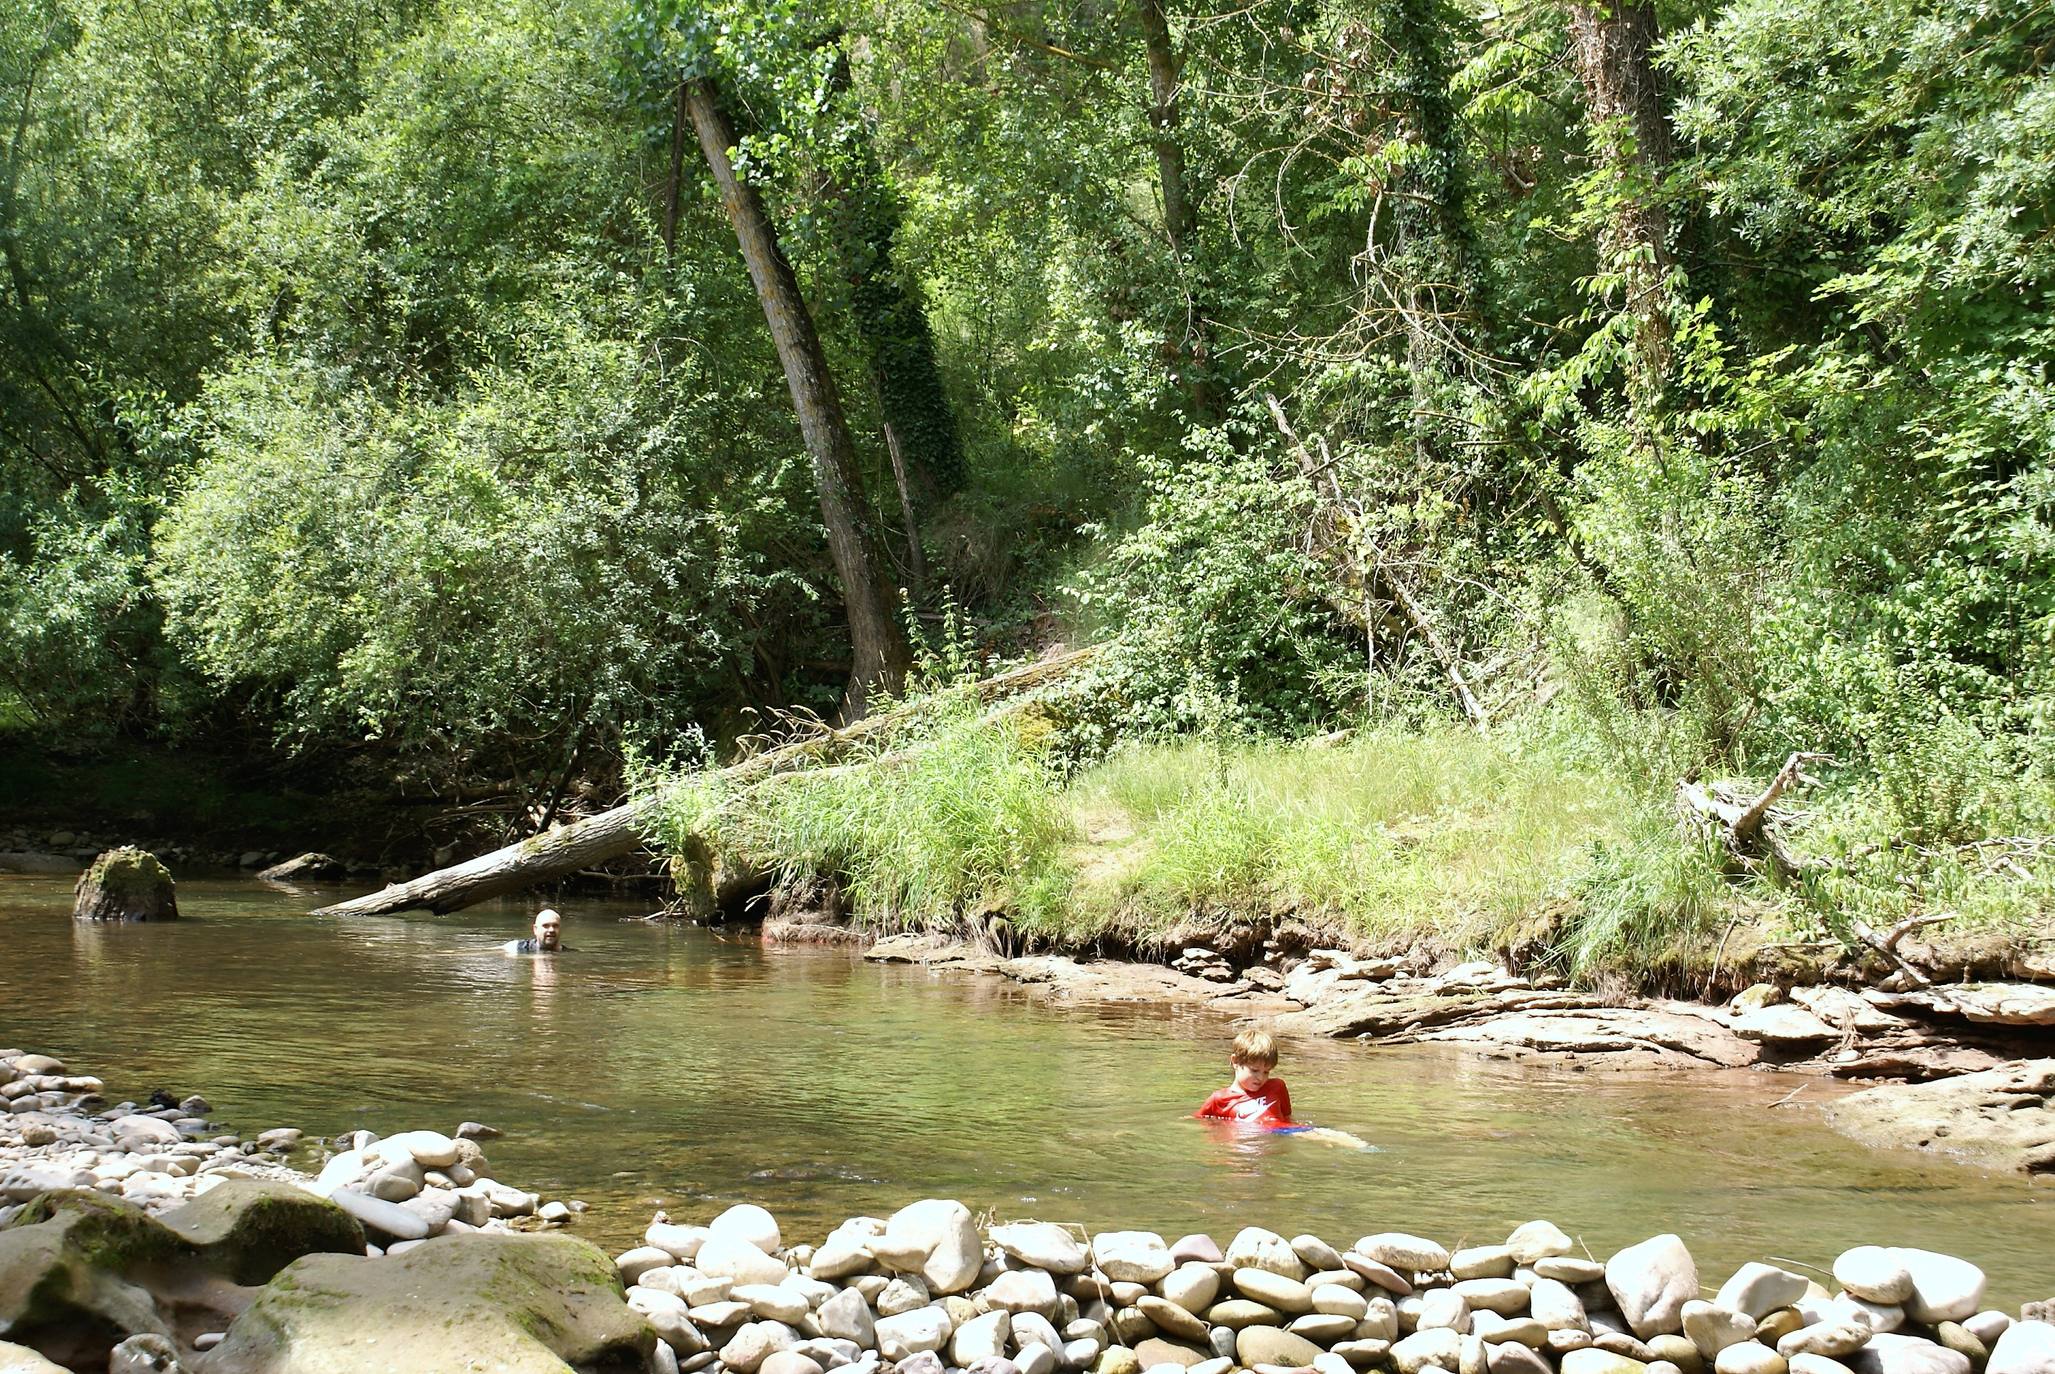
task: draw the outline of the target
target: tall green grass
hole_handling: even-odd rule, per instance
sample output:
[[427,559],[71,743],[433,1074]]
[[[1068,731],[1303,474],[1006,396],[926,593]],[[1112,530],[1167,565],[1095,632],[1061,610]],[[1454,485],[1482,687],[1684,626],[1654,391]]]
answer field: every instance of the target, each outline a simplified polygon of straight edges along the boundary
[[1897,820],[1880,788],[1853,777],[1825,789],[1810,819],[1791,828],[1796,846],[1836,865],[1793,886],[1733,872],[1715,843],[1680,827],[1668,787],[1603,768],[1584,737],[1529,722],[1486,737],[1462,727],[1368,729],[1341,740],[1294,744],[1193,739],[1133,745],[1065,782],[1044,762],[1031,729],[979,717],[967,702],[942,704],[919,734],[894,737],[888,751],[723,797],[692,786],[673,788],[669,827],[676,853],[696,834],[795,885],[832,874],[858,918],[875,925],[963,927],[1003,913],[1016,929],[1079,945],[1109,935],[1146,947],[1187,926],[1294,917],[1339,940],[1446,957],[1502,952],[1580,981],[1708,989],[1765,939],[1846,939],[1856,916],[1878,925],[1947,902],[1959,907],[1963,927],[2043,940],[2055,932],[2055,847],[2001,866],[1979,850],[1902,849],[1856,839],[1887,833]]

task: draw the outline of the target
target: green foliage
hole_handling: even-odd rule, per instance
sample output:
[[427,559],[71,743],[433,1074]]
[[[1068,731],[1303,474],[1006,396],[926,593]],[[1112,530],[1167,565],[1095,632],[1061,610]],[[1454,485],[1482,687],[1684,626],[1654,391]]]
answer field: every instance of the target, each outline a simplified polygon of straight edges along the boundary
[[1124,635],[1077,695],[1093,700],[1092,722],[1076,727],[1086,747],[1104,747],[1122,736],[1227,731],[1289,734],[1310,728],[1353,706],[1360,668],[1348,643],[1333,631],[1332,612],[1312,601],[1326,575],[1299,540],[1312,495],[1301,482],[1280,480],[1263,460],[1235,455],[1218,433],[1183,464],[1142,464],[1151,482],[1145,522],[1110,546],[1103,563],[1083,576],[1072,592],[1083,612],[1118,620]]
[[1052,934],[1071,922],[1070,877],[1060,853],[1073,832],[1040,759],[1009,729],[983,725],[974,698],[966,694],[932,703],[922,726],[826,775],[791,774],[732,795],[709,794],[687,782],[668,791],[659,831],[675,854],[699,837],[801,885],[822,874],[835,876],[859,919],[884,924],[955,926],[973,908],[1005,911],[1019,929]]

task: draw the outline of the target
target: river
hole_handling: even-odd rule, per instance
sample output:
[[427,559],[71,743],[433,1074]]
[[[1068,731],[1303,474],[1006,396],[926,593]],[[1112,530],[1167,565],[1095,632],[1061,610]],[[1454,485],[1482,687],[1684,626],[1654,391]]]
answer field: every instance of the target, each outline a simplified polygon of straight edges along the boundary
[[229,1130],[295,1125],[320,1135],[485,1121],[508,1133],[487,1146],[495,1174],[522,1187],[592,1204],[576,1229],[613,1248],[631,1243],[655,1208],[698,1221],[735,1199],[762,1202],[801,1240],[861,1211],[880,1215],[919,1196],[956,1196],[980,1214],[1227,1236],[1243,1223],[1317,1234],[1344,1246],[1366,1232],[1406,1229],[1455,1245],[1493,1243],[1533,1216],[1554,1219],[1598,1256],[1663,1229],[1682,1234],[1711,1285],[1747,1258],[1826,1265],[1849,1244],[1909,1244],[1961,1254],[1987,1268],[1998,1306],[2049,1296],[2055,1193],[2014,1178],[1863,1149],[1824,1128],[1811,1105],[1842,1089],[1823,1081],[1747,1072],[1619,1075],[1517,1067],[1448,1050],[1289,1041],[1281,1066],[1300,1116],[1373,1140],[1370,1154],[1280,1137],[1238,1138],[1186,1117],[1226,1076],[1227,1023],[1210,1014],[1145,1007],[1051,1008],[1003,981],[868,963],[838,948],[763,948],[746,935],[631,920],[645,907],[590,899],[566,902],[568,953],[549,960],[505,958],[496,945],[525,931],[533,903],[499,903],[452,915],[331,919],[303,914],[336,892],[285,892],[245,879],[181,881],[179,922],[114,928],[73,923],[68,881],[0,876],[0,1042],[52,1053],[106,1080],[110,1097],[201,1092]]

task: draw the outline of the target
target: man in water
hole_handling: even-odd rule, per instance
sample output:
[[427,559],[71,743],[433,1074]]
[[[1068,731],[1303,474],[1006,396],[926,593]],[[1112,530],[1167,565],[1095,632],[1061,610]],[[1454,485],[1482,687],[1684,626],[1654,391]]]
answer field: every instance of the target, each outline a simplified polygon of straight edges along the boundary
[[507,955],[526,955],[556,953],[565,948],[561,943],[562,918],[555,909],[545,908],[537,914],[534,921],[532,938],[508,941],[501,947]]

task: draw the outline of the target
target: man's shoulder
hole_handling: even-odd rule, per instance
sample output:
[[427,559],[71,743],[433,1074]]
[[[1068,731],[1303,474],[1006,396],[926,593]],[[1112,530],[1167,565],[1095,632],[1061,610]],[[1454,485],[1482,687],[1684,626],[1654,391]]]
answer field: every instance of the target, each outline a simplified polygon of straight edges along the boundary
[[536,942],[532,939],[516,939],[504,943],[501,947],[507,954],[528,954],[536,952]]

